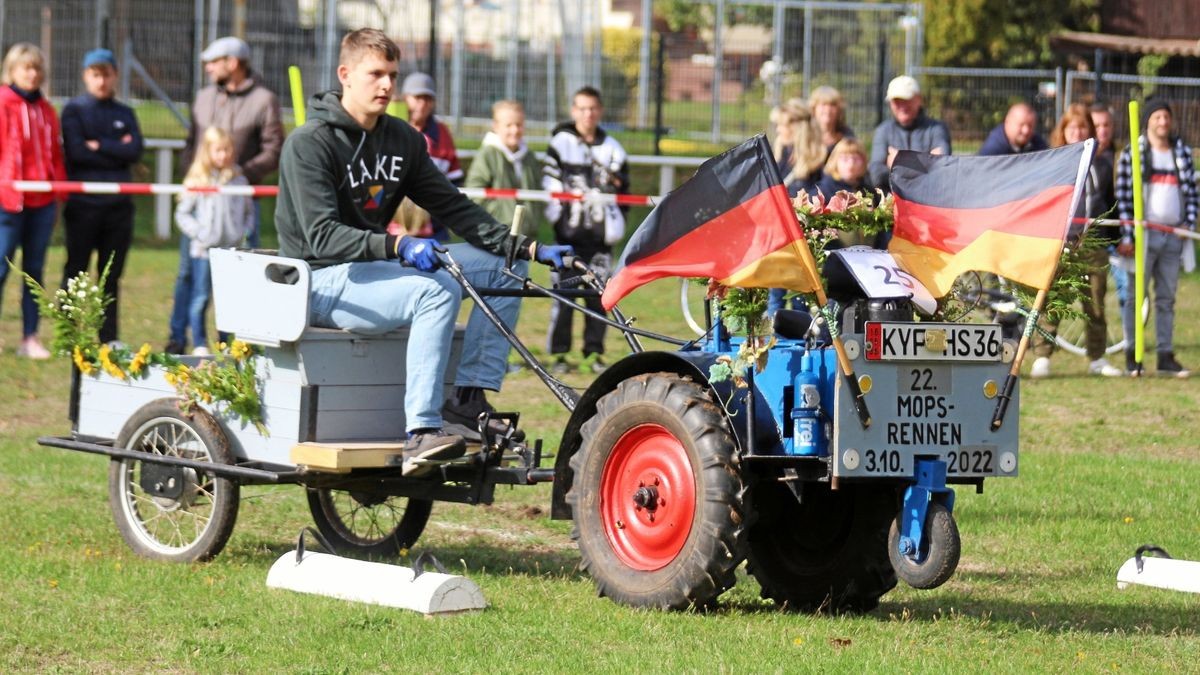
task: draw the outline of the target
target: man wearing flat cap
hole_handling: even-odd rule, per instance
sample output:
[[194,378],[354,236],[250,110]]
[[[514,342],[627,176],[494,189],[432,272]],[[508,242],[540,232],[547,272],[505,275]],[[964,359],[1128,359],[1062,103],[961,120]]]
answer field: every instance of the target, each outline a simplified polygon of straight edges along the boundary
[[[185,171],[191,164],[199,142],[207,128],[215,126],[229,133],[233,141],[236,162],[251,185],[261,185],[267,176],[277,170],[284,138],[280,107],[277,96],[260,82],[251,68],[251,51],[246,42],[236,37],[224,37],[214,41],[200,55],[210,84],[198,92],[191,108],[192,120],[182,158],[182,166]],[[188,350],[185,341],[187,321],[186,311],[191,285],[191,265],[181,264],[189,260],[187,239],[181,238],[181,263],[175,289],[175,310],[171,318],[170,337],[165,351],[169,353],[184,353]],[[247,245],[258,248],[260,213],[256,207],[253,229],[247,237]]]
[[[85,54],[82,63],[82,77],[86,92],[70,100],[62,110],[61,122],[67,179],[74,181],[127,182],[131,181],[131,167],[140,160],[143,150],[143,138],[133,109],[115,99],[117,73],[115,56],[109,49],[93,49]],[[132,241],[134,205],[130,195],[69,194],[63,211],[67,256],[62,283],[89,269],[92,252],[97,254],[97,267],[100,271],[112,260],[104,291],[112,299],[99,332],[100,342],[108,343],[118,340],[119,283],[126,257]]]

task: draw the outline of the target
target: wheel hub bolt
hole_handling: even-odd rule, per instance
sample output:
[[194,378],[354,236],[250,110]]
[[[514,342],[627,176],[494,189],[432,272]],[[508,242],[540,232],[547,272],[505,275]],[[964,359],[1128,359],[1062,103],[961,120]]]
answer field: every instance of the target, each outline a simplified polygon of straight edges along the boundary
[[633,500],[636,506],[640,508],[644,508],[653,511],[659,506],[658,490],[653,486],[647,487],[643,486],[638,488],[633,495]]
[[899,542],[900,554],[908,556],[914,554],[916,549],[914,541],[909,537],[901,537]]

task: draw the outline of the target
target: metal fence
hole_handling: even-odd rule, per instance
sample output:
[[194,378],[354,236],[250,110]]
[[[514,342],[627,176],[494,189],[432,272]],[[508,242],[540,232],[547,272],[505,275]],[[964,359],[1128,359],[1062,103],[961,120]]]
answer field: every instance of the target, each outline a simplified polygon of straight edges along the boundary
[[1064,102],[1067,106],[1075,102],[1089,104],[1100,102],[1109,106],[1114,112],[1114,136],[1117,146],[1128,145],[1129,134],[1128,105],[1130,100],[1143,100],[1150,96],[1162,97],[1171,103],[1175,128],[1185,140],[1194,145],[1200,144],[1200,78],[1155,77],[1071,71],[1067,73]]
[[927,112],[947,124],[950,130],[954,151],[959,154],[974,153],[991,129],[1002,123],[1008,109],[1014,102],[1030,103],[1038,111],[1039,130],[1047,139],[1062,110],[1063,70],[942,68],[927,68],[917,67],[910,73],[920,81]]
[[[923,17],[920,3],[868,3],[809,0],[694,0],[695,19],[687,30],[664,32],[661,18],[686,3],[657,0],[263,0],[0,0],[0,44],[30,41],[43,47],[50,63],[49,93],[60,100],[80,91],[78,65],[84,52],[101,44],[116,51],[122,74],[122,98],[135,102],[148,137],[183,136],[188,104],[205,79],[198,55],[204,46],[220,35],[239,34],[252,46],[254,70],[290,109],[287,66],[301,67],[305,95],[335,86],[336,51],[342,33],[358,27],[383,29],[402,47],[401,75],[420,69],[436,74],[440,112],[462,136],[482,134],[494,100],[513,97],[525,103],[532,135],[544,134],[568,113],[568,93],[586,84],[599,85],[605,95],[607,121],[619,133],[628,132],[634,151],[646,151],[660,104],[667,138],[729,142],[766,129],[769,108],[784,98],[806,95],[816,85],[827,84],[840,88],[848,99],[850,124],[859,130],[872,127],[882,112],[882,88],[890,77],[919,65]],[[640,29],[645,23],[656,26],[651,34]]]

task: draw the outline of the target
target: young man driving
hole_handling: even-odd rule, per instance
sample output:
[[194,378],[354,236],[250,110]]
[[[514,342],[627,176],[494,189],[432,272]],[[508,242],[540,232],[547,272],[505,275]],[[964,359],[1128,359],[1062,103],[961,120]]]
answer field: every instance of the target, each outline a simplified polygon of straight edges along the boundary
[[[441,266],[437,242],[412,236],[386,234],[388,221],[406,195],[468,242],[447,247],[472,284],[489,287],[518,287],[501,272],[511,239],[507,228],[459,192],[431,162],[423,136],[405,122],[385,114],[398,80],[399,49],[381,30],[361,29],[343,37],[337,72],[342,89],[316,95],[309,103],[309,121],[287,138],[283,149],[276,217],[281,255],[305,259],[313,269],[310,314],[311,325],[377,334],[408,326],[410,330],[406,359],[404,475],[417,476],[430,470],[416,459],[452,459],[465,451],[464,437],[443,431],[442,389],[462,289]],[[456,401],[471,401],[472,410],[457,409],[461,416],[487,408],[482,390],[499,390],[506,370],[507,341],[476,308],[468,322],[463,355],[456,379]],[[571,247],[542,245],[520,235],[514,243],[520,257],[559,267]],[[499,298],[490,304],[510,327],[516,324],[520,298]]]

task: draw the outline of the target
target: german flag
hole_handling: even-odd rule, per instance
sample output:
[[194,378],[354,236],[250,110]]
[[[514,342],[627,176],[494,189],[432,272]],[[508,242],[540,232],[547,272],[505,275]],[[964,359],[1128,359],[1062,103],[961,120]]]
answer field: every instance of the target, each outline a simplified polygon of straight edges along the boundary
[[971,270],[990,272],[1036,289],[1047,289],[1051,283],[1091,161],[1093,140],[1051,150],[1008,156],[938,156],[902,150],[893,162],[891,181],[895,202],[895,227],[889,250],[905,270],[914,275],[938,298],[947,294],[958,275]]
[[759,135],[705,162],[688,182],[665,197],[651,212],[630,239],[603,294],[601,303],[609,310],[635,288],[656,279],[673,276],[717,279],[721,284],[732,287],[780,287],[803,292],[812,292],[821,286],[813,257],[764,135]]

